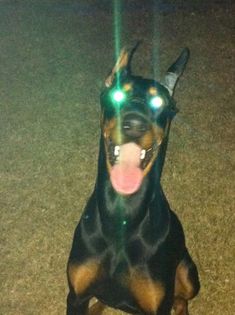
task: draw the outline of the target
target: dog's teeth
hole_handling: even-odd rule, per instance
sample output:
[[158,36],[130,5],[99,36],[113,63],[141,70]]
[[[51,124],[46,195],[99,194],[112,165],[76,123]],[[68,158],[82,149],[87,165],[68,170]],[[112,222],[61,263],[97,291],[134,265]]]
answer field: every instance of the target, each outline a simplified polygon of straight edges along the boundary
[[120,146],[115,146],[114,151],[114,155],[117,156],[119,155],[120,151]]
[[146,154],[146,150],[142,149],[144,150],[141,150],[141,152],[140,159],[143,160],[144,159]]

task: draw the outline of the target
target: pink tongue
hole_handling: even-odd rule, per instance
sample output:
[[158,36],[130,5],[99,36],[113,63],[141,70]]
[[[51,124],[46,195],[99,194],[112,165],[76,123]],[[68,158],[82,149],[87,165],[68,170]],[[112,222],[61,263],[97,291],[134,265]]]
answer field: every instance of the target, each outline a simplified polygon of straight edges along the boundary
[[140,166],[140,160],[141,148],[134,143],[128,143],[120,146],[120,152],[119,159],[118,163],[113,166],[111,172],[111,182],[113,187],[118,193],[123,194],[132,194],[136,192],[139,188],[141,184],[143,177],[143,173],[139,166]]

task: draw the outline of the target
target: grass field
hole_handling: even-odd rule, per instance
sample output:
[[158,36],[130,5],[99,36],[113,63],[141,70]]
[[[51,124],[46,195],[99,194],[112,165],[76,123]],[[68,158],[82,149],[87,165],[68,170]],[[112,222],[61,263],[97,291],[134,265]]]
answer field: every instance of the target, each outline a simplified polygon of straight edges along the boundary
[[[1,224],[0,243],[0,315],[61,315],[65,313],[67,286],[65,270],[74,228],[95,181],[99,133],[99,93],[106,75],[113,65],[114,53],[113,19],[110,1],[81,0],[73,1],[7,1],[1,0],[0,5],[0,219]],[[190,62],[176,92],[176,97],[180,111],[172,125],[167,158],[162,182],[168,198],[184,225],[188,246],[199,267],[202,288],[200,294],[190,305],[191,315],[234,315],[235,246],[234,141],[235,111],[234,96],[234,19],[235,7],[232,1],[208,5],[202,1],[167,1],[168,5],[144,8],[133,4],[142,4],[139,0],[128,0],[122,14],[122,44],[138,39],[145,39],[136,56],[134,70],[144,75],[152,76],[152,65],[159,65],[155,72],[159,78],[184,46],[188,46],[192,52]],[[105,314],[122,314],[108,309]]]

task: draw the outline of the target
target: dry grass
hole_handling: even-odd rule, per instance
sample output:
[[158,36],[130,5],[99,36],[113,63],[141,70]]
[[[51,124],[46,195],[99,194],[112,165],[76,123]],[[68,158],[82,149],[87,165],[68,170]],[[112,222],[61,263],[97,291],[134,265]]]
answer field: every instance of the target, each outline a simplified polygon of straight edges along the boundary
[[[99,131],[99,92],[102,81],[112,64],[113,52],[112,17],[109,10],[101,10],[106,1],[57,1],[46,2],[26,1],[0,1],[0,111],[0,146],[1,162],[0,167],[1,261],[0,288],[1,294],[0,315],[59,315],[64,314],[67,286],[65,274],[66,262],[70,247],[73,231],[87,197],[92,190],[95,178]],[[177,91],[180,113],[173,124],[163,180],[163,184],[171,204],[183,222],[189,247],[199,267],[202,286],[201,294],[191,305],[192,315],[231,315],[234,311],[234,133],[234,75],[232,67],[234,63],[234,44],[231,39],[234,20],[234,7],[217,5],[214,9],[210,6],[201,10],[187,8],[180,11],[162,12],[154,16],[158,29],[154,34],[151,10],[126,10],[123,15],[123,41],[127,42],[137,38],[146,38],[136,58],[136,69],[145,74],[149,74],[149,65],[154,39],[160,38],[160,57],[157,61],[162,72],[185,44],[191,49],[192,58]],[[118,313],[108,310],[106,314]]]

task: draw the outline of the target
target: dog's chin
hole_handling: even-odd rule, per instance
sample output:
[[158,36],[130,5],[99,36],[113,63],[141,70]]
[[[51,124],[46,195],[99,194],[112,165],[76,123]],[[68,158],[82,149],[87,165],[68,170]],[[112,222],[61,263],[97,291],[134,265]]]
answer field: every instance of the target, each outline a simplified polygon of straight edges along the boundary
[[117,193],[123,195],[131,195],[137,192],[140,188],[142,184],[145,173],[145,168],[149,163],[151,159],[153,150],[149,150],[148,153],[137,144],[133,142],[129,142],[121,145],[116,146],[112,145],[109,149],[109,171],[110,179],[112,186]]

